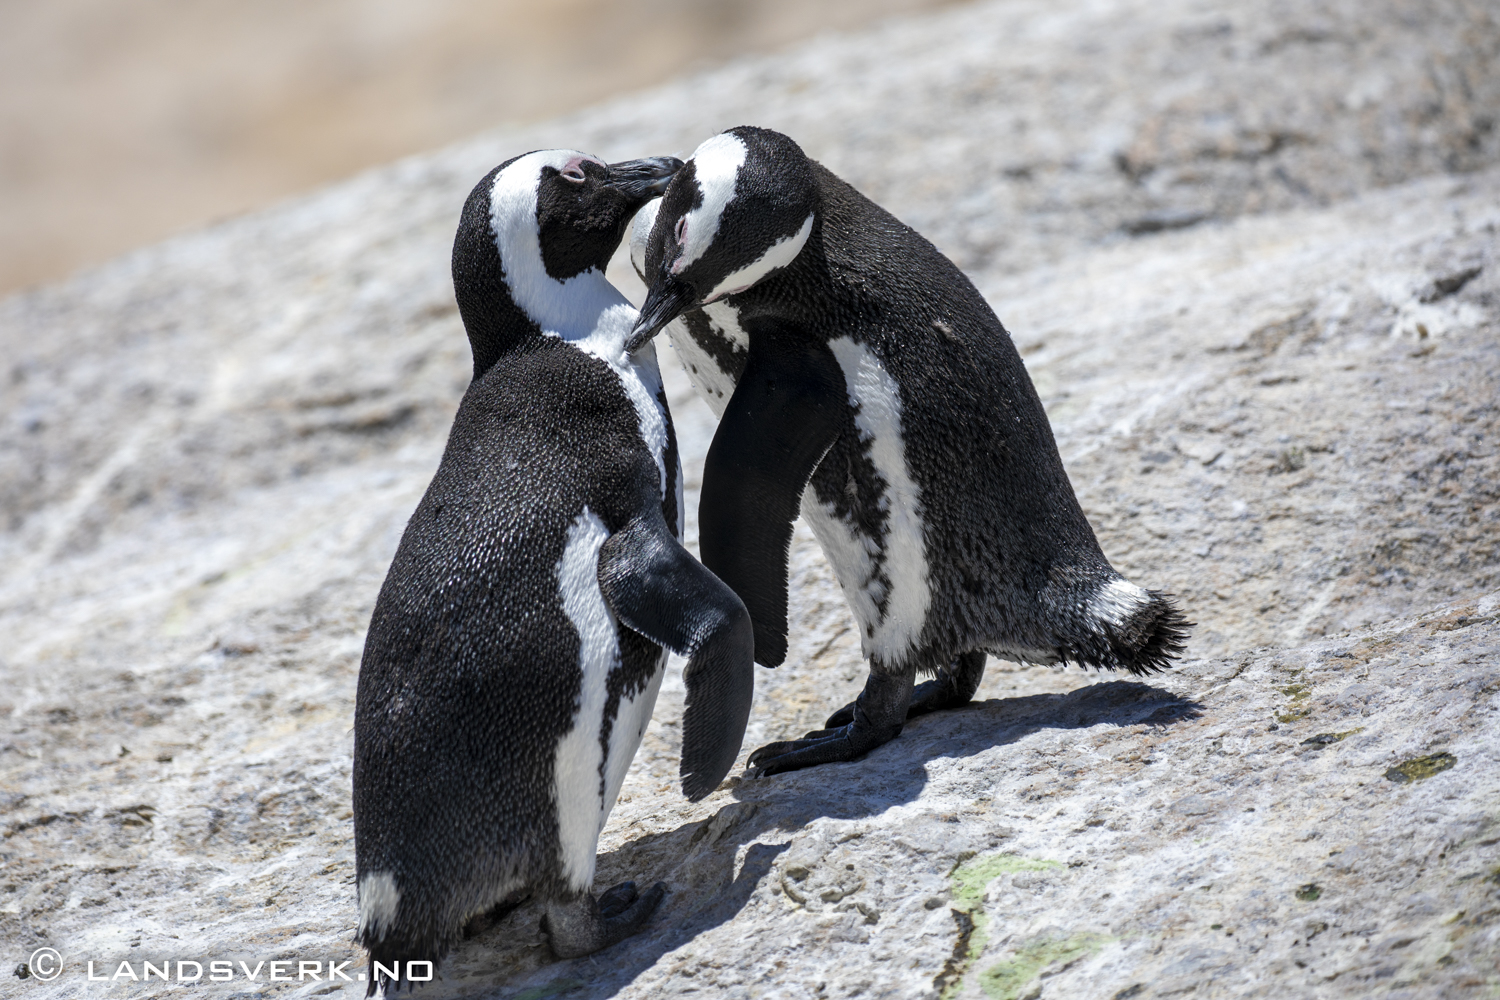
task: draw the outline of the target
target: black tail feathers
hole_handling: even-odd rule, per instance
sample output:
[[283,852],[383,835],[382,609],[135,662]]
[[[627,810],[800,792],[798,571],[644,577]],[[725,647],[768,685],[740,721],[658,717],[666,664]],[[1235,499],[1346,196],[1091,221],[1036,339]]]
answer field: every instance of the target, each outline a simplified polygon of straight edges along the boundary
[[1085,631],[1058,643],[1059,659],[1091,667],[1124,670],[1136,675],[1145,675],[1165,669],[1183,652],[1194,622],[1188,621],[1176,604],[1173,596],[1163,592],[1137,589],[1132,594],[1090,602]]
[[1137,675],[1143,675],[1162,670],[1182,654],[1191,630],[1196,623],[1188,621],[1170,594],[1147,590],[1148,602],[1118,628],[1109,630],[1112,651],[1122,667]]

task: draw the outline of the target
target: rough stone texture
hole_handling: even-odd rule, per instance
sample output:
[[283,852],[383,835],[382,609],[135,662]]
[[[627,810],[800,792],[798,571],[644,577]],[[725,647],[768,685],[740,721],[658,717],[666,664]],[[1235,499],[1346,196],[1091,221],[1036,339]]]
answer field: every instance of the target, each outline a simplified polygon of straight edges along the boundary
[[[1106,552],[1135,580],[1177,592],[1199,625],[1185,664],[1143,681],[992,663],[975,707],[918,721],[864,761],[727,787],[693,806],[675,792],[683,688],[674,673],[602,842],[599,882],[664,879],[673,890],[649,933],[589,960],[550,963],[528,906],[461,948],[428,995],[826,997],[1480,997],[1500,994],[1500,270],[1499,24],[1490,4],[1012,3],[966,8],[735,65],[526,131],[496,135],[369,174],[301,201],[134,254],[77,280],[0,303],[1,510],[0,953],[8,967],[47,944],[69,957],[57,984],[0,978],[4,996],[86,995],[82,962],[110,971],[125,959],[356,960],[348,779],[353,690],[364,626],[401,530],[435,465],[469,365],[447,278],[447,250],[463,194],[488,167],[520,149],[573,144],[611,157],[690,149],[713,130],[747,121],[781,128],[936,240],[969,270],[1014,334],[1051,415],[1066,464]],[[863,681],[849,616],[809,533],[799,528],[793,556],[793,641],[786,668],[762,672],[746,748],[813,727]],[[713,424],[663,350],[691,487]],[[258,986],[239,978],[212,993],[321,994],[326,982]],[[1436,757],[1418,781],[1393,768]]]

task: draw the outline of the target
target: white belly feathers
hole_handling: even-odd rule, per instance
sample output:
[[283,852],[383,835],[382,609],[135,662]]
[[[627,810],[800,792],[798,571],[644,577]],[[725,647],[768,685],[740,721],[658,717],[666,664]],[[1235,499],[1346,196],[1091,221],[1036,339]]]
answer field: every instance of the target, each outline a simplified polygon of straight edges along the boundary
[[[823,504],[811,489],[804,492],[799,509],[826,553],[860,627],[863,653],[890,662],[900,662],[918,644],[931,602],[920,489],[909,471],[903,434],[900,389],[876,355],[864,345],[842,336],[828,344],[843,372],[859,435],[868,444],[870,456],[884,489],[878,504],[887,518],[884,538],[873,538]],[[667,328],[673,345],[689,368],[696,388],[717,416],[721,416],[735,385],[679,322]],[[731,305],[714,302],[706,307],[714,331],[737,351],[748,351],[748,342]]]
[[845,594],[861,626],[862,652],[891,664],[904,658],[918,643],[931,604],[920,489],[911,476],[903,445],[900,388],[871,349],[844,336],[828,343],[844,374],[850,403],[856,410],[855,423],[885,489],[878,503],[887,520],[884,538],[875,540],[819,502],[813,489],[804,492],[800,509],[832,564]]
[[[562,869],[572,888],[588,892],[593,882],[598,839],[648,723],[664,671],[666,656],[661,657],[651,681],[631,699],[622,699],[610,735],[607,760],[601,743],[609,674],[620,666],[617,624],[600,591],[597,578],[599,549],[610,534],[601,520],[586,507],[569,528],[564,552],[555,569],[564,612],[580,636],[581,689],[570,729],[557,743],[554,776]],[[599,781],[602,764],[605,781]]]
[[[720,367],[714,356],[700,346],[681,319],[667,325],[666,332],[674,349],[683,363],[696,390],[709,406],[716,417],[721,418],[736,385],[735,378]],[[714,334],[731,346],[736,353],[748,354],[748,336],[739,325],[737,311],[730,305],[723,303],[713,303],[703,308]]]

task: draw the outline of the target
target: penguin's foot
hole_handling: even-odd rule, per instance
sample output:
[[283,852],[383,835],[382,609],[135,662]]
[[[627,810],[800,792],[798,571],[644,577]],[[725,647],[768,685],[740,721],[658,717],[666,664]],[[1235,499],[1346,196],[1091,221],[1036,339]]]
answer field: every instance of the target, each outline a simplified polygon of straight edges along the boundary
[[639,896],[637,885],[632,879],[616,885],[599,895],[598,902],[601,915],[606,918],[614,917],[625,911]]
[[639,893],[634,883],[627,881],[605,891],[597,898],[587,893],[570,900],[556,899],[548,902],[542,926],[558,958],[576,958],[607,948],[638,932],[659,906],[666,892],[665,883],[658,882],[643,894]]
[[899,735],[907,717],[913,690],[913,674],[909,672],[892,674],[872,669],[863,691],[852,707],[850,723],[811,732],[802,739],[768,744],[751,753],[747,763],[758,770],[760,775],[767,776],[825,763],[854,760]]
[[[912,692],[906,719],[910,720],[932,712],[960,707],[969,703],[976,693],[983,675],[987,654],[981,650],[961,654],[940,670],[934,678],[916,685]],[[855,702],[850,702],[832,714],[824,724],[830,730],[853,723]]]
[[480,936],[488,931],[512,912],[530,899],[530,891],[521,891],[498,902],[488,910],[470,918],[465,925],[463,931],[463,938],[467,940]]

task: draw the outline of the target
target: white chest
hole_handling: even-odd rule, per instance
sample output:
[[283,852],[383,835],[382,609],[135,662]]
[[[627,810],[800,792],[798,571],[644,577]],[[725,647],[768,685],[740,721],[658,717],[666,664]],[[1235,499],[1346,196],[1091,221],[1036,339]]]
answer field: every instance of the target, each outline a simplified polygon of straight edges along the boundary
[[[679,320],[668,325],[666,331],[673,347],[681,359],[696,390],[717,417],[721,417],[735,388],[735,377],[721,367],[714,352],[708,350],[692,335],[683,321]],[[725,302],[707,304],[703,310],[708,319],[711,335],[720,341],[720,357],[725,349],[735,352],[742,360],[748,353],[749,339],[739,322],[737,311]]]

